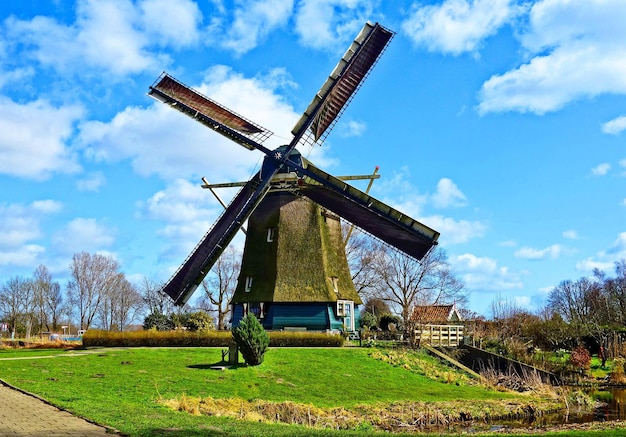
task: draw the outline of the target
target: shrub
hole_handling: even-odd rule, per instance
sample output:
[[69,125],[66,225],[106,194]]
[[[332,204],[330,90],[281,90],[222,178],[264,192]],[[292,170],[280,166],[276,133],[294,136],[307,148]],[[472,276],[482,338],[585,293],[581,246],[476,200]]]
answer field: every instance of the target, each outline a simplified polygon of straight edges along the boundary
[[[103,347],[175,347],[179,346],[194,347],[227,347],[232,344],[233,338],[231,332],[213,330],[192,332],[186,331],[158,331],[154,329],[129,332],[118,332],[90,329],[83,337],[83,347],[90,347],[96,346]],[[270,337],[270,346],[275,347],[342,347],[343,339],[340,335],[315,332],[291,332],[276,331],[268,333]]]
[[387,331],[392,330],[390,325],[395,325],[395,330],[399,331],[403,331],[402,320],[399,316],[389,314],[385,314],[380,317],[379,326],[383,331]]
[[170,329],[179,329],[186,328],[190,317],[190,313],[186,312],[181,312],[183,313],[174,313],[170,314],[169,318],[173,327]]
[[569,359],[570,364],[575,368],[580,370],[581,373],[585,373],[585,371],[590,369],[591,360],[591,356],[589,352],[582,344],[573,349]]
[[170,330],[174,328],[173,324],[169,317],[163,314],[156,312],[152,312],[144,319],[143,326],[145,330],[155,329],[158,331],[165,331]]
[[193,332],[200,331],[206,331],[214,329],[213,319],[210,315],[203,311],[198,311],[190,314],[186,321],[185,326],[188,330]]
[[270,346],[275,347],[342,347],[344,340],[341,335],[333,334],[310,332],[293,332],[276,331],[272,332],[269,332],[270,342]]
[[373,328],[377,327],[378,322],[376,316],[373,314],[369,312],[362,312],[361,315],[360,322],[360,326],[369,328]]
[[251,365],[260,365],[263,361],[264,355],[269,345],[269,336],[262,326],[253,314],[249,314],[242,319],[237,327],[233,329],[232,334],[235,341],[241,352],[246,364]]
[[616,358],[613,362],[613,367],[610,376],[611,382],[623,384],[626,380],[626,374],[625,370],[626,360],[620,357],[621,358]]
[[101,330],[89,329],[83,337],[83,347],[90,347],[96,346],[101,347],[177,347],[181,346],[188,347],[227,347],[232,341],[232,337],[230,332],[220,331],[201,331],[195,332],[167,330],[169,331],[158,331],[154,329],[141,331],[125,332],[114,332]]

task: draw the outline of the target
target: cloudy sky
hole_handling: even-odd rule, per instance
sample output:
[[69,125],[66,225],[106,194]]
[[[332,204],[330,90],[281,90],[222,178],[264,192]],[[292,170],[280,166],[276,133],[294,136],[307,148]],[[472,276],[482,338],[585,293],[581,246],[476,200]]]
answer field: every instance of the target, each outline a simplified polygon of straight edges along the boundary
[[369,78],[323,146],[301,152],[332,174],[363,174],[379,165],[381,176],[371,193],[441,232],[440,243],[470,292],[471,308],[488,316],[490,303],[500,295],[530,309],[540,307],[551,288],[563,280],[589,275],[594,267],[613,274],[613,262],[626,257],[626,4],[623,0],[446,0],[442,1],[310,0],[76,0],[3,0],[0,11],[0,284],[17,275],[28,276],[43,263],[63,285],[72,255],[83,250],[115,256],[130,279],[166,280],[219,215],[221,207],[199,184],[202,175],[212,182],[245,180],[259,168],[261,153],[247,151],[145,95],[162,70],[276,133],[265,145],[274,147],[289,141],[291,128],[366,20],[378,22],[397,33]]

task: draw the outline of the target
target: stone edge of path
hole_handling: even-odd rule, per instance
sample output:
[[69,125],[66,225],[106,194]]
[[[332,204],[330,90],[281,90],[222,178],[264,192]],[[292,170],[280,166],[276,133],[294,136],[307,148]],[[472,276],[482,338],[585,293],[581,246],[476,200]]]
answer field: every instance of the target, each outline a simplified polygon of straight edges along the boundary
[[105,429],[107,434],[124,436],[127,435],[118,430],[110,426],[97,423],[85,417],[79,416],[72,412],[64,408],[54,404],[42,397],[15,386],[11,384],[0,378],[0,384],[8,388],[19,392],[25,395],[29,396],[38,400],[44,403],[74,416],[92,424],[101,427]]

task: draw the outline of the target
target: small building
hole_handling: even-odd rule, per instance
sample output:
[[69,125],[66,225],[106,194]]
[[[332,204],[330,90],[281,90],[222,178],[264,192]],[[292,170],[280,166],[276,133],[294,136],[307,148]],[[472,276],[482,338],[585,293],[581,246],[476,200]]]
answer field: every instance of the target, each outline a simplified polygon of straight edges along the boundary
[[432,346],[455,347],[462,343],[463,339],[463,327],[462,318],[455,304],[450,305],[438,305],[416,306],[411,316],[411,320],[414,325],[414,340],[416,344],[426,342]]

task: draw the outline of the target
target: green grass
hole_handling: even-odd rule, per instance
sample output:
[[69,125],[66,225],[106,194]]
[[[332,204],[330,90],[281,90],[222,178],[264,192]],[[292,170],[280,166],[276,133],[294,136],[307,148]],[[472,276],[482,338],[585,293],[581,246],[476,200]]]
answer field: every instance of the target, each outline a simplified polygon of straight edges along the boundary
[[[221,361],[221,348],[101,349],[73,355],[60,354],[56,351],[0,350],[0,357],[28,357],[23,360],[0,360],[0,378],[11,384],[38,395],[63,408],[101,424],[106,424],[133,436],[244,436],[343,436],[372,435],[372,431],[357,432],[322,430],[313,430],[297,426],[248,422],[218,417],[196,416],[171,410],[158,403],[159,399],[179,398],[183,395],[191,397],[240,398],[244,400],[291,401],[323,407],[350,407],[360,404],[382,404],[405,400],[434,402],[466,399],[469,403],[481,400],[502,400],[506,402],[519,398],[513,395],[488,390],[476,385],[456,385],[439,382],[401,365],[394,365],[370,357],[371,349],[277,348],[268,350],[264,364],[256,367],[237,367],[223,371],[209,370],[210,366]],[[29,359],[49,353],[56,356],[50,359]]]

